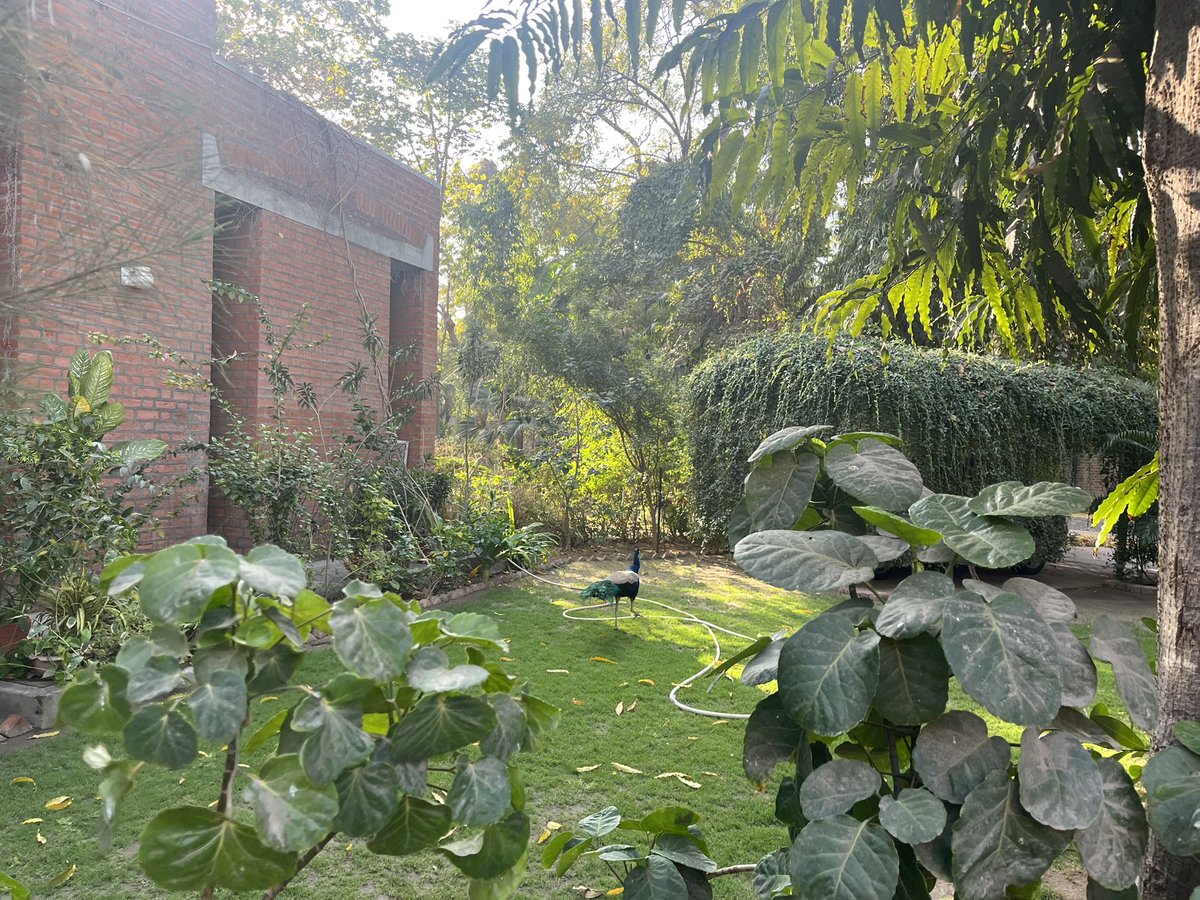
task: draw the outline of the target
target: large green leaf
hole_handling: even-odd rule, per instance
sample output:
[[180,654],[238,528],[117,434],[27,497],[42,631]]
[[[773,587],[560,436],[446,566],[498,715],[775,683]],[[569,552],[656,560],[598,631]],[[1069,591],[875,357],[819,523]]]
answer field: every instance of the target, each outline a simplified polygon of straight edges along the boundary
[[893,511],[905,510],[921,498],[924,487],[919,471],[899,450],[874,438],[865,438],[859,442],[856,449],[849,444],[843,443],[831,447],[825,457],[825,470],[834,483],[866,505]]
[[112,354],[108,351],[100,351],[95,354],[79,382],[78,393],[84,397],[91,408],[97,408],[108,400],[114,381],[114,370]]
[[1178,856],[1191,856],[1200,853],[1200,828],[1196,827],[1200,819],[1200,775],[1190,775],[1172,779],[1156,785],[1151,791],[1148,786],[1146,810],[1149,823],[1159,841],[1171,853]]
[[1027,486],[1015,481],[991,484],[969,501],[969,509],[980,515],[1029,517],[1048,516],[1067,516],[1087,512],[1094,500],[1087,490],[1056,482],[1040,482]]
[[879,562],[870,548],[852,536],[836,531],[806,532],[771,530],[749,535],[738,543],[734,551],[735,561],[751,576],[781,588],[812,593],[831,592],[872,579]]
[[452,821],[449,807],[443,804],[436,804],[411,796],[402,796],[399,801],[396,811],[368,844],[368,848],[374,853],[392,856],[406,855],[433,847],[450,829]]
[[1147,793],[1153,793],[1157,788],[1170,782],[1200,774],[1200,757],[1183,747],[1172,745],[1152,755],[1144,767],[1141,782]]
[[174,769],[184,768],[198,756],[198,740],[196,731],[189,720],[170,703],[150,705],[136,712],[125,726],[123,734],[126,748],[130,755],[136,759]]
[[497,758],[486,756],[472,762],[461,758],[447,798],[455,821],[474,826],[484,826],[492,824],[503,818],[510,805],[511,797],[511,787],[506,764]]
[[1145,811],[1135,787],[1127,772],[1119,762],[1109,757],[1095,760],[1103,781],[1103,801],[1100,814],[1091,825],[1076,832],[1075,839],[1083,863],[1090,877],[1105,887],[1116,890],[1134,884],[1142,868],[1149,832]]
[[161,888],[178,891],[200,891],[210,885],[236,891],[263,890],[278,884],[291,875],[296,865],[296,855],[277,851],[263,844],[253,829],[210,809],[186,806],[166,810],[155,816],[142,831],[138,857],[141,868]]
[[686,900],[688,893],[687,885],[675,864],[664,857],[652,854],[644,864],[634,867],[623,883],[625,900]]
[[290,598],[294,597],[306,587],[307,579],[303,564],[298,558],[276,546],[270,544],[254,547],[240,563],[239,571],[240,577],[245,584],[260,594]]
[[481,750],[486,754],[505,760],[521,750],[524,744],[526,732],[528,727],[527,717],[521,704],[507,694],[495,694],[488,698],[496,717],[496,725],[490,733],[480,741]]
[[1022,577],[1015,577],[1004,581],[1003,590],[1024,597],[1048,623],[1070,624],[1075,620],[1077,611],[1074,603],[1067,595],[1034,579]]
[[800,789],[800,802],[803,815],[811,821],[827,818],[847,812],[858,802],[876,794],[881,784],[880,773],[871,766],[856,760],[836,759],[817,768],[802,783]]
[[773,454],[794,449],[814,436],[832,430],[832,426],[824,425],[814,425],[812,426],[793,426],[782,429],[773,433],[764,440],[752,453],[748,459],[749,465],[756,465],[760,460],[769,459]]
[[894,837],[901,842],[913,845],[932,841],[940,835],[945,827],[947,819],[946,809],[943,803],[928,791],[922,788],[905,788],[896,797],[884,796],[880,802],[879,815],[880,824]]
[[1127,626],[1106,616],[1099,616],[1092,625],[1091,648],[1093,656],[1112,665],[1117,688],[1128,710],[1133,723],[1145,730],[1152,731],[1157,725],[1159,712],[1156,681],[1139,643]]
[[653,852],[666,858],[680,866],[696,870],[702,873],[710,873],[718,869],[717,864],[700,849],[694,836],[667,833],[659,835],[655,838]]
[[374,746],[373,739],[360,728],[361,705],[336,706],[324,697],[310,695],[305,697],[295,708],[290,726],[294,731],[307,734],[300,749],[300,761],[310,779],[318,785],[329,784],[346,769],[362,762],[369,756]]
[[879,636],[873,631],[860,632],[848,618],[835,614],[825,614],[805,624],[785,644],[780,655],[778,681],[783,704],[796,723],[818,734],[835,735],[848,731],[864,719],[876,691],[879,661]]
[[453,865],[470,878],[481,879],[497,878],[515,865],[524,857],[529,839],[529,818],[523,812],[514,812],[503,820],[488,827],[480,835],[441,845],[438,849]]
[[988,900],[1004,896],[1007,886],[1029,884],[1037,881],[1071,841],[1071,832],[1057,831],[1039,823],[1028,815],[1019,802],[1017,785],[1004,770],[992,773],[967,797],[953,831],[953,870],[956,892],[965,900]]
[[307,777],[297,756],[288,754],[270,758],[257,775],[251,774],[243,795],[254,809],[258,833],[268,845],[279,851],[300,851],[314,845],[331,831],[338,812],[338,793],[332,785],[317,786]]
[[939,572],[923,571],[909,576],[899,583],[889,596],[876,621],[876,627],[880,634],[897,639],[912,638],[924,632],[935,630],[941,621],[945,602],[957,594],[954,582],[947,576]]
[[139,587],[140,602],[147,616],[155,622],[179,625],[198,621],[214,592],[232,583],[238,577],[239,561],[237,555],[223,546],[188,542],[159,551],[148,558]]
[[927,787],[941,799],[953,804],[961,804],[970,792],[996,770],[1006,770],[1011,760],[1010,747],[1003,738],[988,735],[987,724],[975,714],[963,711],[950,711],[935,720],[922,730],[917,740],[912,757],[914,767]]
[[897,724],[916,725],[929,721],[944,712],[948,699],[949,668],[938,640],[930,635],[922,633],[911,639],[897,641],[885,638],[880,641],[878,684],[873,705],[885,718]]
[[890,900],[898,882],[899,862],[896,849],[889,835],[878,825],[858,821],[846,815],[838,815],[807,824],[792,846],[789,856],[789,867],[794,894],[803,900]]
[[426,697],[392,729],[388,736],[397,762],[418,761],[459,749],[484,738],[495,726],[497,721],[495,712],[485,701],[469,696],[434,695]]
[[1172,724],[1172,731],[1176,739],[1185,747],[1194,753],[1200,753],[1200,723],[1188,720],[1180,720]]
[[455,642],[494,648],[506,653],[509,645],[502,637],[498,626],[495,621],[484,615],[471,612],[459,612],[442,621],[441,632]]
[[117,466],[124,468],[132,468],[146,462],[150,462],[160,457],[168,450],[168,446],[165,442],[155,439],[138,439],[115,443],[109,449],[109,456],[115,460]]
[[799,745],[807,740],[805,730],[796,724],[784,709],[781,696],[777,691],[758,703],[747,722],[743,744],[743,766],[747,778],[759,788],[764,788],[778,765],[793,758]]
[[288,685],[292,676],[304,657],[302,653],[283,643],[279,643],[272,648],[255,650],[251,659],[252,673],[247,685],[249,693],[253,695],[268,693],[281,689]]
[[386,682],[396,678],[404,671],[412,644],[412,637],[404,612],[389,599],[383,597],[360,602],[352,597],[335,603],[330,619],[335,653],[350,670],[369,680]]
[[132,708],[126,696],[129,677],[125,671],[115,666],[106,666],[98,672],[94,670],[86,670],[76,677],[65,689],[60,699],[58,721],[67,724],[86,734],[97,737],[114,737],[120,735],[132,715]]
[[1021,804],[1034,819],[1049,827],[1061,830],[1083,829],[1097,820],[1103,803],[1103,784],[1100,773],[1090,754],[1075,740],[1061,732],[1052,732],[1040,738],[1038,729],[1026,728],[1022,736],[1018,772]]
[[206,679],[199,682],[189,697],[188,702],[196,721],[196,726],[201,735],[216,742],[228,743],[239,733],[246,718],[247,708],[247,690],[244,678],[235,671],[219,670],[207,673]]
[[373,834],[383,827],[396,811],[399,800],[399,778],[395,767],[385,762],[372,759],[365,764],[346,770],[336,780],[339,809],[334,827],[338,832],[353,836],[363,836]]
[[886,535],[879,535],[867,534],[865,535],[857,535],[856,539],[867,545],[872,551],[880,563],[892,562],[900,558],[910,551],[910,546],[906,541]]
[[915,502],[909,511],[914,524],[942,533],[945,545],[970,563],[991,568],[1003,568],[1015,565],[1031,557],[1036,549],[1033,539],[1024,528],[1001,519],[983,517],[970,510],[968,498],[949,494],[934,494]]
[[820,459],[811,453],[787,454],[774,455],[769,463],[751,469],[745,480],[745,496],[753,531],[792,528],[808,507],[820,468]]
[[852,509],[866,522],[885,532],[914,545],[925,546],[933,546],[942,541],[941,532],[920,527],[898,515],[873,506],[856,506]]
[[1055,636],[1045,622],[1022,597],[1004,592],[990,604],[973,595],[964,593],[947,601],[944,606],[942,642],[947,660],[963,688],[970,696],[999,718],[1023,725],[1043,725],[1051,721],[1058,712],[1062,692],[1061,667]]
[[406,679],[411,687],[420,691],[430,693],[468,690],[484,683],[489,677],[488,671],[482,667],[468,664],[456,666],[452,666],[446,653],[437,647],[422,647],[414,655],[406,670]]
[[1067,625],[1059,622],[1050,622],[1049,625],[1057,640],[1061,665],[1061,681],[1062,685],[1061,704],[1067,707],[1087,707],[1095,697],[1097,686],[1097,674],[1094,662],[1087,650]]
[[759,861],[754,870],[752,880],[752,889],[757,900],[770,900],[791,886],[791,880],[789,872],[789,851],[785,849],[772,852]]

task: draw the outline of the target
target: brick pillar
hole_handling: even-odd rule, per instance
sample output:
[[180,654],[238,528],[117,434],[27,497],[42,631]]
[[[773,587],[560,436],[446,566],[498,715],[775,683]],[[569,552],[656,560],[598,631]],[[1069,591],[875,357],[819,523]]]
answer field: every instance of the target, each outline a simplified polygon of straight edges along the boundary
[[[407,268],[393,260],[389,323],[389,345],[394,350],[415,344],[418,348],[415,356],[393,370],[393,392],[407,376],[417,380],[436,370],[436,273]],[[431,398],[421,402],[408,425],[401,429],[400,437],[409,441],[409,465],[418,465],[425,456],[433,453],[436,436],[436,400]]]

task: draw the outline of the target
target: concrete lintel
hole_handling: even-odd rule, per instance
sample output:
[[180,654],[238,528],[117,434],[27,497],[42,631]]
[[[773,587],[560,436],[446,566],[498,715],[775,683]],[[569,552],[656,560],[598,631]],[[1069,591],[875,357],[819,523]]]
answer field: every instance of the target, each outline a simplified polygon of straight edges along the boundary
[[433,271],[435,253],[433,236],[427,236],[424,248],[387,236],[354,222],[347,222],[344,233],[341,222],[328,213],[316,209],[311,205],[261,182],[252,176],[236,172],[223,165],[216,136],[205,132],[202,136],[203,167],[201,180],[205,187],[336,237],[345,237],[354,244],[412,267],[427,271]]

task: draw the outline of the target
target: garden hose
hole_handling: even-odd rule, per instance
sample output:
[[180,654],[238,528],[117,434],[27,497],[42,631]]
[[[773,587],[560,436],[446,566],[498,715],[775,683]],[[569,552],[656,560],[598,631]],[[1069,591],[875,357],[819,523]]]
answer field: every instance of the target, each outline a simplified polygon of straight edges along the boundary
[[[677,693],[702,678],[720,665],[721,649],[717,631],[745,641],[753,641],[753,638],[707,621],[685,611],[661,602],[641,597],[637,602],[653,604],[677,615],[651,615],[644,618],[676,620],[688,624],[698,624],[707,630],[714,645],[714,660],[702,669],[674,686],[668,695],[671,703],[682,711],[712,718],[745,720],[750,718],[749,714],[737,713],[726,713],[698,708],[685,703],[678,698]],[[590,610],[606,609],[610,604],[602,603],[565,609],[562,613],[563,617],[573,621],[610,622],[610,616],[579,615]],[[522,572],[545,584],[578,593],[583,589],[545,578],[518,565],[513,565]],[[642,617],[631,613],[627,615],[617,615],[617,619],[629,620]]]

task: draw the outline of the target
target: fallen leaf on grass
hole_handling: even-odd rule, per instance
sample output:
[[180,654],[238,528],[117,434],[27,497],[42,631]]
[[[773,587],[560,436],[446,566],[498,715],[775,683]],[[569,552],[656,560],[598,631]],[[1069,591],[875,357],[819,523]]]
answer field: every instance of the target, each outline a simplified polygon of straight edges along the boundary
[[59,731],[55,730],[38,734],[29,735],[31,740],[40,740],[54,737],[60,735]]
[[39,845],[44,845],[47,843],[47,839],[41,834],[40,830],[38,830],[35,837],[36,840]]
[[572,699],[572,703],[577,706],[581,706],[586,705],[586,701],[578,699]]
[[625,710],[623,701],[620,701],[615,708],[615,713],[618,717],[622,715]]
[[546,672],[552,674],[570,674],[569,670],[563,669],[547,669]]
[[43,823],[44,819],[37,817],[29,818],[22,821],[22,825],[34,824],[38,824]]
[[594,656],[590,658],[593,661],[616,665],[617,664],[615,661],[605,657],[599,656]]
[[65,884],[74,877],[77,871],[77,866],[72,864],[49,883],[51,887],[59,887]]
[[665,772],[655,776],[658,779],[670,778],[675,777],[686,777],[686,773],[678,772]]
[[639,684],[653,686],[657,683],[652,679],[645,678],[637,680]]
[[614,896],[618,895],[623,894],[625,888],[622,886],[612,889],[607,892],[606,896]]
[[676,779],[686,786],[693,789],[699,789],[703,786],[701,784],[685,777],[680,776]]
[[512,662],[513,658],[505,656],[501,656],[499,659],[504,662]]
[[637,705],[637,701],[635,700],[627,707],[626,712],[631,712],[636,709]]
[[584,766],[576,768],[576,772],[581,774],[590,772],[595,770],[599,767],[598,763],[597,765]]
[[562,824],[552,820],[547,823],[546,828],[550,830],[560,830],[563,826]]
[[36,785],[36,781],[32,778],[27,776],[21,776],[13,778],[10,782],[10,785],[27,784]]
[[627,774],[644,774],[641,770],[619,763],[613,761],[612,765],[616,770]]
[[73,803],[72,799],[68,796],[64,795],[52,799],[46,802],[45,808],[54,811],[59,811],[68,807]]

